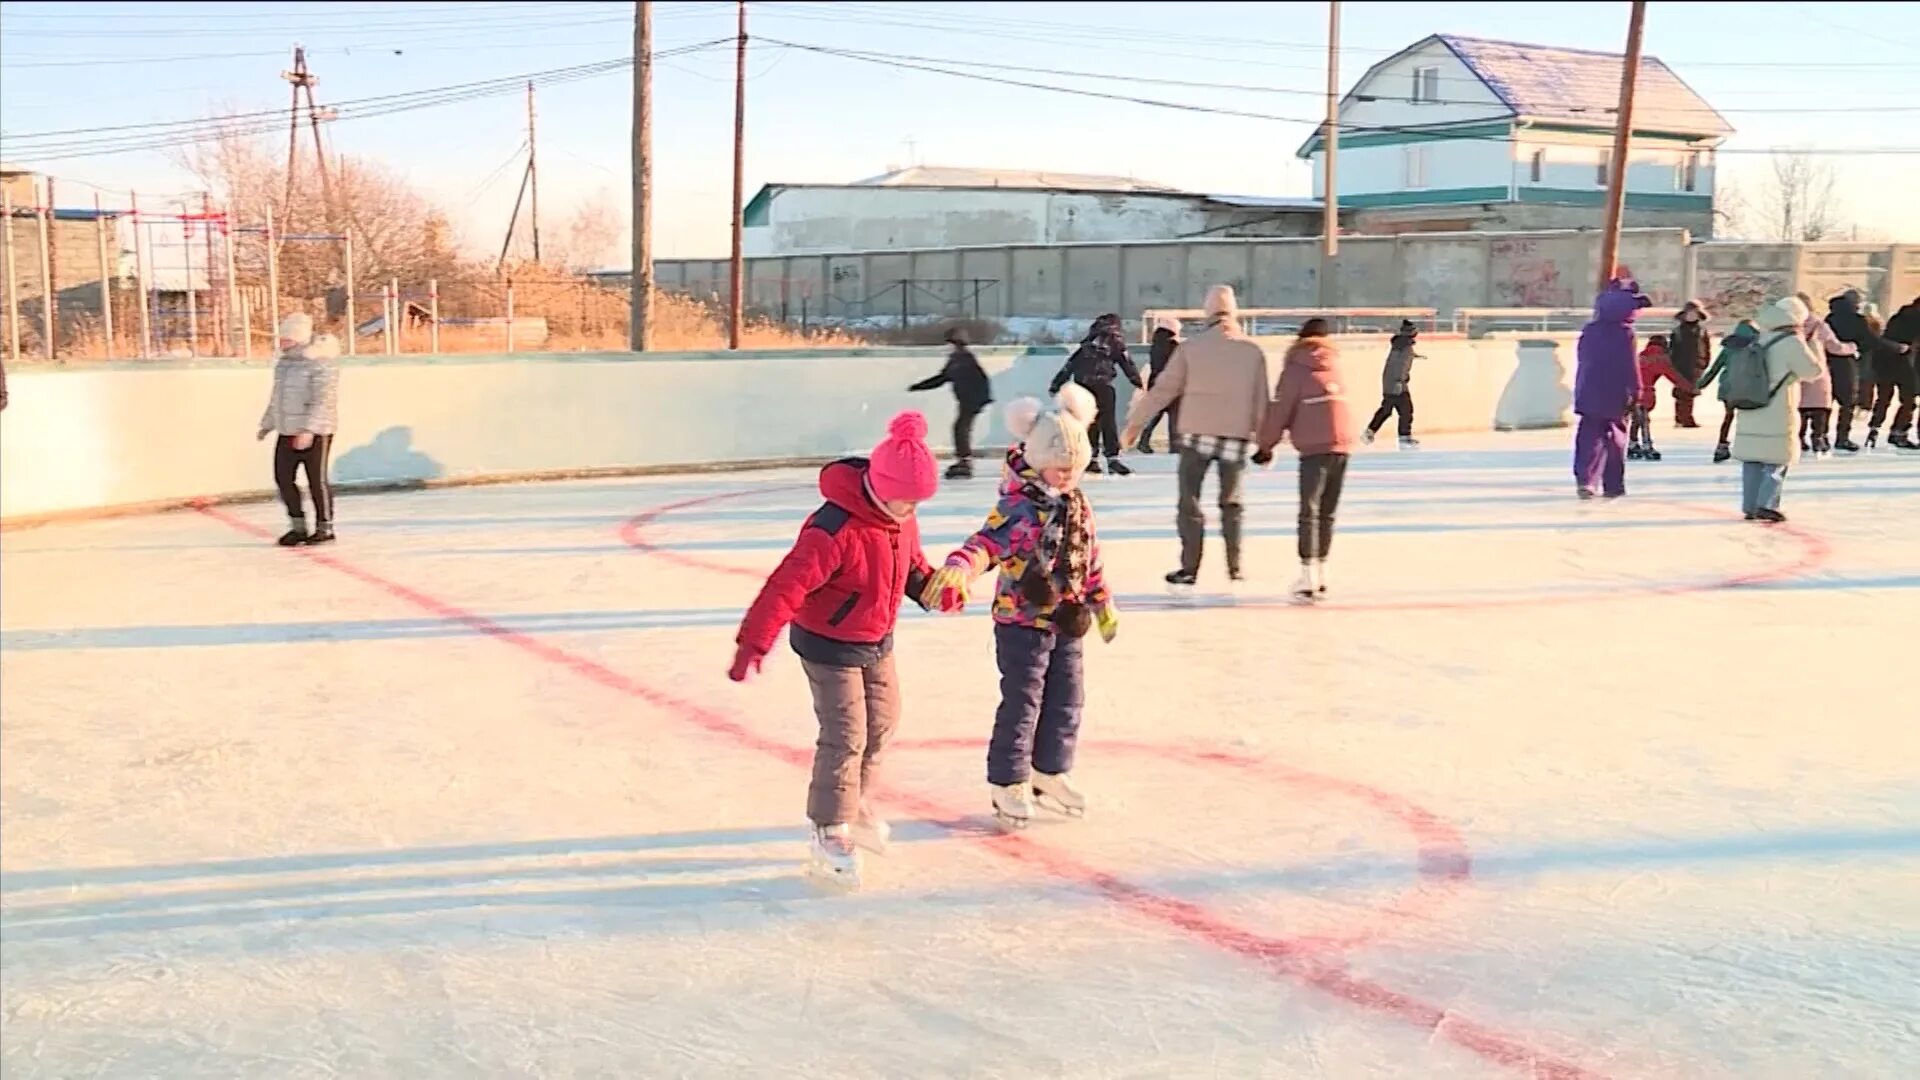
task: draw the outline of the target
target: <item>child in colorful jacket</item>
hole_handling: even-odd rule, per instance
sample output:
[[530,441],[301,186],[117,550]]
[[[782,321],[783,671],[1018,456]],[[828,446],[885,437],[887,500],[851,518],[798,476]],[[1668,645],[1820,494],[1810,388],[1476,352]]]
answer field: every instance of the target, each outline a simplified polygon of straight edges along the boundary
[[915,514],[917,505],[935,495],[939,475],[923,414],[908,411],[891,420],[888,435],[867,458],[842,459],[823,468],[819,483],[824,502],[806,521],[792,549],[772,573],[743,619],[729,676],[736,683],[759,671],[782,629],[790,624],[789,641],[807,675],[819,728],[808,800],[814,869],[851,887],[859,884],[860,861],[855,845],[882,851],[890,830],[866,799],[880,755],[897,728],[901,702],[893,655],[893,635],[903,595],[925,605],[931,570],[922,552]]
[[992,611],[1001,694],[987,760],[991,802],[997,817],[1013,828],[1029,823],[1034,803],[1069,816],[1083,815],[1087,801],[1070,780],[1084,702],[1084,636],[1093,627],[1110,643],[1118,631],[1118,613],[1105,579],[1092,508],[1079,484],[1094,456],[1087,429],[1097,410],[1090,392],[1072,385],[1059,392],[1059,410],[1043,413],[1037,400],[1017,400],[1008,408],[1008,427],[1024,442],[1008,455],[1008,478],[986,524],[950,555],[929,586],[928,599],[943,612],[959,611],[967,602],[969,582],[993,567],[1000,569]]
[[1672,362],[1665,335],[1653,335],[1638,357],[1640,388],[1632,413],[1628,453],[1629,458],[1653,461],[1662,460],[1662,456],[1654,446],[1651,434],[1650,416],[1657,404],[1656,385],[1663,377],[1674,384],[1676,398],[1690,397],[1696,393],[1693,383],[1679,373]]

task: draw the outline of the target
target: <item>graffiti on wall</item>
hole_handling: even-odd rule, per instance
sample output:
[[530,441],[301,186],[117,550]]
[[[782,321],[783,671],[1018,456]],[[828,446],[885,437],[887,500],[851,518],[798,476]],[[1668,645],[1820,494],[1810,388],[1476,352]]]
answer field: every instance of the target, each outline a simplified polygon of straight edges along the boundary
[[1721,273],[1704,273],[1701,280],[1702,302],[1715,317],[1735,320],[1749,318],[1768,300],[1786,293],[1789,289],[1789,280],[1782,274],[1738,270]]
[[1538,240],[1524,238],[1494,240],[1491,253],[1495,271],[1491,284],[1496,306],[1525,307],[1564,307],[1574,302],[1571,291],[1562,278],[1556,262],[1540,251]]

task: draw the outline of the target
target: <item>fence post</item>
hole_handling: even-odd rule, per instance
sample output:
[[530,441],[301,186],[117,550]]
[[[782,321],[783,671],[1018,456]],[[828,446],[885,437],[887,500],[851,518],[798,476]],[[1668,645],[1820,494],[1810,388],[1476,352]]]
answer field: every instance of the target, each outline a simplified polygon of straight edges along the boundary
[[908,283],[905,279],[898,282],[901,292],[901,327],[903,334],[909,325],[910,296]]
[[56,359],[55,318],[52,293],[52,273],[49,246],[51,207],[43,207],[37,216],[39,243],[39,257],[42,288],[42,312],[43,350],[47,360],[52,361]]
[[4,231],[0,241],[4,246],[7,318],[10,358],[17,363],[20,358],[19,318],[17,299],[17,276],[13,242],[13,210],[9,194],[0,188],[0,211],[4,211],[4,222],[0,226]]
[[223,210],[223,240],[227,285],[228,339],[228,355],[239,357],[242,353],[242,345],[234,340],[237,336],[243,342],[249,334],[249,325],[243,316],[240,291],[237,282],[236,264],[234,248],[238,233],[231,206]]
[[269,324],[267,328],[271,344],[269,356],[278,349],[279,303],[275,224],[271,205],[266,210],[264,239],[265,243],[265,256],[269,297]]
[[437,279],[433,279],[428,282],[430,352],[436,354],[440,352],[439,295],[437,285]]
[[139,323],[139,356],[144,357],[152,356],[151,314],[148,288],[149,284],[137,197],[137,192],[130,192],[130,198],[135,261],[135,282],[138,301]]
[[357,355],[357,326],[354,261],[353,256],[353,239],[350,230],[344,237],[345,281],[346,300],[345,304],[346,322],[346,351],[349,356]]
[[401,342],[399,336],[398,318],[400,303],[397,279],[390,279],[385,290],[385,305],[387,314],[384,320],[386,328],[387,355],[398,355],[401,350]]
[[[188,322],[188,350],[190,356],[195,357],[199,355],[197,294],[192,276],[193,246],[191,240],[190,223],[183,222],[183,230],[186,234],[183,244],[186,309]],[[182,203],[182,218],[186,213],[185,207]],[[207,272],[211,275],[210,265]]]
[[505,290],[505,351],[510,355],[514,350],[514,290],[510,281]]
[[114,358],[114,339],[112,276],[108,263],[108,251],[105,228],[106,220],[102,213],[99,196],[95,195],[96,224],[96,236],[101,296],[105,359]]
[[251,313],[250,300],[242,294],[239,298],[239,313],[241,321],[241,356],[246,359],[252,359],[251,338]]

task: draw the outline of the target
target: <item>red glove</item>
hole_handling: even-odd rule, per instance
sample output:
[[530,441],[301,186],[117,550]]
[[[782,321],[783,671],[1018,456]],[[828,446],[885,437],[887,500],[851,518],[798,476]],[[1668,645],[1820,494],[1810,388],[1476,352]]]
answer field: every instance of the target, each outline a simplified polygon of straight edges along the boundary
[[738,645],[732,664],[728,671],[728,678],[736,683],[745,681],[750,674],[757,674],[761,669],[766,653],[744,643]]

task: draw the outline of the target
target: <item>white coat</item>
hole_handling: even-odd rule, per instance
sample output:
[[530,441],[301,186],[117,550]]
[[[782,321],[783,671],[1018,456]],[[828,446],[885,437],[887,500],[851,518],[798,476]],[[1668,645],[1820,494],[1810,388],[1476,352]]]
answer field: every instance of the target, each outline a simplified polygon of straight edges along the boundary
[[1771,343],[1766,355],[1769,385],[1785,382],[1767,406],[1735,413],[1735,432],[1731,446],[1732,457],[1742,461],[1792,466],[1799,460],[1798,416],[1802,395],[1801,382],[1818,378],[1825,368],[1799,330],[1809,314],[1804,304],[1791,297],[1766,304],[1756,315],[1753,322],[1761,330],[1762,340],[1771,340],[1783,330],[1790,331]]

